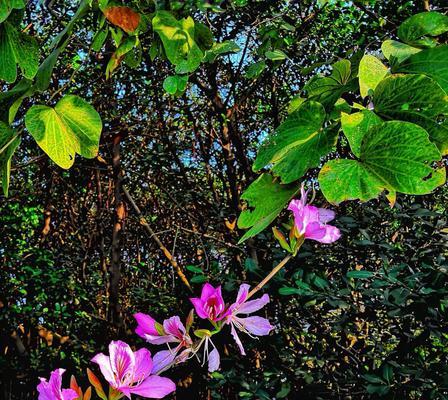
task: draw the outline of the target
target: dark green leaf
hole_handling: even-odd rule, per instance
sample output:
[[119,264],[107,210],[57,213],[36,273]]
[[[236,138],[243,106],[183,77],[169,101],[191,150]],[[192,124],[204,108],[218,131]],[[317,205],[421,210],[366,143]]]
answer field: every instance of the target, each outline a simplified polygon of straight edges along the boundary
[[248,208],[242,212],[238,219],[238,227],[242,229],[246,229],[250,228],[239,241],[240,243],[256,235],[269,226],[289,201],[300,188],[296,185],[282,185],[273,181],[273,177],[268,174],[263,174],[246,189],[241,198],[248,202]]

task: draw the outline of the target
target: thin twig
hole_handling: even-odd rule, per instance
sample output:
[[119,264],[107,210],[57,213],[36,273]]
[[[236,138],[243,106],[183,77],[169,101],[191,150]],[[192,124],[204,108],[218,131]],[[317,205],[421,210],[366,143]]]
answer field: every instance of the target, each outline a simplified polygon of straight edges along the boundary
[[128,191],[124,186],[123,188],[123,192],[125,196],[139,218],[141,224],[146,230],[149,234],[151,238],[153,238],[158,245],[160,249],[168,260],[185,286],[192,292],[191,286],[182,269],[168,249],[164,246],[156,232],[152,229],[144,217],[141,211]]

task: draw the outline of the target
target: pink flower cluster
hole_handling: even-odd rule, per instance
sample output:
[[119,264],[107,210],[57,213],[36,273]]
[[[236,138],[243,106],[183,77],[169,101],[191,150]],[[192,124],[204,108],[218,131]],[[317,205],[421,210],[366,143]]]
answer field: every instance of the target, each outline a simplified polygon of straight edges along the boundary
[[246,316],[261,309],[270,301],[267,293],[258,299],[248,301],[249,285],[245,284],[241,285],[236,301],[232,304],[226,305],[223,298],[220,285],[216,288],[207,283],[203,287],[200,298],[190,298],[198,318],[209,320],[214,330],[200,329],[193,331],[198,340],[194,341],[189,332],[192,323],[187,321],[186,328],[177,315],[163,321],[163,324],[158,324],[150,315],[139,313],[134,315],[138,325],[135,332],[149,343],[156,345],[167,344],[169,348],[155,354],[154,359],[156,366],[156,371],[164,371],[173,365],[183,362],[196,355],[203,348],[203,363],[208,362],[208,369],[211,373],[220,367],[220,355],[212,340],[212,336],[220,332],[224,326],[229,325],[231,329],[231,333],[240,349],[242,355],[246,355],[237,331],[243,332],[253,336],[261,336],[268,335],[273,328],[267,319],[259,316]]
[[[172,380],[158,375],[175,365],[185,361],[203,351],[203,364],[208,361],[208,369],[211,373],[220,367],[220,355],[211,338],[222,330],[224,326],[229,325],[233,336],[242,354],[246,354],[237,331],[256,336],[268,335],[273,328],[267,319],[257,316],[246,316],[259,310],[269,302],[269,297],[265,294],[261,298],[248,301],[249,285],[242,284],[234,304],[226,305],[223,299],[220,286],[216,288],[206,282],[199,297],[190,299],[199,318],[208,320],[214,329],[198,329],[193,332],[195,340],[190,335],[194,312],[190,312],[185,326],[178,316],[171,317],[159,324],[149,315],[141,313],[134,314],[137,324],[135,332],[149,343],[156,345],[166,344],[169,349],[160,351],[152,357],[150,351],[144,348],[134,352],[127,343],[120,341],[112,341],[109,346],[109,355],[99,353],[91,360],[98,365],[105,380],[118,395],[117,399],[125,396],[130,399],[132,394],[147,398],[161,399],[176,390]],[[57,369],[51,373],[49,382],[43,378],[37,388],[40,400],[78,400],[78,393],[72,389],[62,389],[62,381],[63,369]],[[97,382],[95,388],[102,391],[102,387]]]
[[[134,315],[138,325],[135,332],[149,343],[155,345],[166,345],[167,349],[157,352],[152,358],[150,351],[144,348],[134,352],[129,345],[121,341],[112,341],[109,346],[109,356],[99,353],[91,360],[97,364],[110,387],[109,399],[117,400],[125,396],[130,399],[132,394],[147,398],[162,398],[176,390],[173,380],[158,376],[171,367],[195,356],[201,351],[203,355],[203,365],[207,362],[209,372],[216,371],[220,365],[220,354],[212,340],[213,336],[221,332],[225,326],[229,326],[231,334],[240,350],[241,354],[246,354],[238,332],[245,333],[252,337],[269,335],[273,327],[265,317],[249,315],[262,309],[269,301],[269,297],[266,293],[258,299],[250,300],[251,295],[261,288],[276,272],[268,275],[257,288],[250,293],[248,284],[241,285],[234,303],[226,304],[222,296],[221,285],[215,288],[207,282],[203,287],[200,297],[190,299],[194,307],[187,318],[184,326],[179,316],[173,316],[159,323],[149,315],[140,312]],[[335,218],[334,211],[312,206],[307,203],[307,191],[302,187],[301,199],[291,201],[288,208],[294,214],[294,225],[291,230],[292,236],[299,240],[310,239],[323,243],[332,243],[340,238],[339,228],[326,224]],[[64,369],[57,369],[51,373],[50,380],[42,379],[37,388],[40,400],[76,400],[81,398],[75,389],[61,389]],[[197,329],[190,335],[194,317],[194,310],[199,318],[210,322],[210,329]],[[100,398],[107,399],[99,381],[93,373],[88,370],[90,380]],[[297,239],[294,246],[282,246],[295,255],[299,246]],[[285,238],[280,237],[282,245]]]

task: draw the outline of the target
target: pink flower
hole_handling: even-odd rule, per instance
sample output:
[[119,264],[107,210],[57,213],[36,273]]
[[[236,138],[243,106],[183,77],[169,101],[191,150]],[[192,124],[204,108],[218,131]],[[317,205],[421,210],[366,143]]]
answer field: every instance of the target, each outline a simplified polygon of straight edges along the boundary
[[129,345],[121,341],[112,341],[109,346],[109,357],[101,353],[95,356],[92,361],[98,364],[103,375],[111,387],[122,393],[129,398],[134,394],[147,398],[162,398],[174,391],[175,391],[175,384],[170,379],[153,375],[151,375],[153,368],[153,363],[150,352],[146,349],[141,349],[135,352],[132,351]]
[[241,341],[237,333],[237,329],[250,335],[261,336],[268,335],[273,328],[267,319],[258,316],[244,317],[244,318],[237,316],[241,314],[250,314],[259,310],[265,306],[269,301],[269,296],[265,293],[261,298],[253,300],[246,301],[250,286],[246,284],[241,284],[237,297],[236,302],[229,307],[229,313],[226,317],[226,323],[231,325],[231,333],[240,350],[242,355],[246,355]]
[[135,331],[137,335],[138,335],[147,341],[147,342],[155,345],[169,343],[178,343],[181,347],[186,346],[191,344],[191,338],[186,332],[185,327],[178,316],[174,316],[168,319],[164,320],[163,325],[158,324],[158,330],[156,327],[157,322],[149,315],[142,313],[137,313],[133,315],[138,325]]
[[208,319],[214,322],[219,321],[224,318],[226,314],[225,305],[221,292],[221,285],[215,288],[207,282],[202,289],[201,298],[190,298],[190,300],[193,304],[195,308],[197,314],[200,318],[204,319]]
[[328,225],[326,224],[335,218],[335,212],[331,210],[307,205],[307,197],[308,191],[305,191],[302,184],[301,193],[301,199],[297,200],[292,200],[289,205],[288,210],[292,211],[294,216],[295,225],[300,235],[307,239],[310,239],[318,241],[322,243],[332,243],[339,239],[341,235],[339,229],[334,226]]
[[74,390],[70,389],[61,389],[62,381],[62,376],[65,371],[64,369],[57,369],[51,372],[49,383],[45,378],[40,378],[40,383],[37,387],[39,394],[38,400],[73,400],[78,398],[78,394]]
[[[168,319],[164,320],[163,325],[158,324],[151,316],[143,313],[137,313],[133,315],[137,321],[138,325],[135,331],[137,334],[148,342],[156,345],[160,344],[177,343],[178,345],[173,349],[161,351],[155,354],[153,360],[154,364],[153,369],[153,373],[157,373],[166,370],[171,366],[185,361],[190,353],[193,342],[185,327],[178,316],[174,316]],[[185,346],[185,348],[179,356],[178,354]]]

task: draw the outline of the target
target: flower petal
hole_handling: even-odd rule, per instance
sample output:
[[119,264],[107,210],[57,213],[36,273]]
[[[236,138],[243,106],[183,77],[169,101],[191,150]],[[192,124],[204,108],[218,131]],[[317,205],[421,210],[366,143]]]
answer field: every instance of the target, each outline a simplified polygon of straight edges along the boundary
[[318,222],[312,222],[306,226],[305,234],[305,238],[306,238],[319,241],[321,239],[325,236],[326,232],[326,230],[325,225],[323,225]]
[[153,369],[151,373],[156,374],[160,371],[162,371],[166,369],[170,364],[174,362],[176,355],[175,353],[169,350],[164,350],[156,353],[153,358]]
[[204,310],[204,303],[202,299],[200,298],[190,298],[190,300],[194,306],[196,312],[199,317],[203,319],[207,319],[208,317],[207,313]]
[[152,344],[157,345],[164,344],[172,342],[177,342],[178,340],[171,335],[156,336],[154,335],[145,335],[144,338],[147,342]]
[[75,390],[69,389],[63,389],[62,392],[62,400],[74,400],[78,398],[79,397]]
[[273,328],[274,328],[267,319],[262,317],[256,316],[244,318],[236,318],[237,321],[251,334],[258,336],[263,336],[268,335]]
[[132,350],[128,344],[122,341],[112,341],[109,346],[110,364],[115,376],[117,381],[121,381],[128,373],[131,374],[134,372],[135,364],[135,358],[134,354]]
[[302,232],[303,228],[304,228],[303,223],[303,205],[301,201],[299,200],[293,200],[289,203],[288,210],[289,210],[293,212],[294,218],[294,222],[299,232]]
[[116,386],[116,383],[114,373],[111,367],[110,358],[110,357],[105,355],[101,353],[93,357],[91,361],[98,364],[100,368],[101,372],[108,383],[112,386]]
[[242,284],[239,289],[236,301],[236,304],[242,304],[246,299],[247,298],[250,287],[248,284]]
[[182,340],[183,336],[186,332],[185,328],[180,319],[178,316],[173,316],[163,322],[163,326],[166,333],[172,335],[180,340]]
[[152,375],[143,381],[140,385],[130,388],[129,392],[143,397],[150,398],[154,398],[159,399],[164,397],[176,390],[174,382],[167,378]]
[[220,356],[218,351],[215,347],[209,354],[208,363],[208,370],[209,372],[213,372],[219,369],[220,363]]
[[153,362],[150,351],[143,347],[134,353],[135,357],[135,363],[134,382],[141,381],[145,379],[150,375],[153,368]]
[[319,242],[329,244],[327,243],[332,243],[338,240],[341,236],[340,230],[337,227],[329,225],[325,225],[325,235],[320,239],[315,239],[319,241]]
[[157,335],[159,334],[156,329],[155,326],[156,321],[150,316],[146,314],[142,313],[137,313],[133,315],[136,320],[138,325],[135,331],[136,334],[143,338],[145,334],[153,335]]
[[49,383],[50,386],[52,391],[53,391],[54,395],[59,395],[61,392],[62,380],[62,376],[65,371],[65,370],[60,368],[51,372]]
[[318,208],[319,215],[319,219],[321,223],[325,223],[324,224],[329,222],[335,218],[336,214],[333,210],[322,208]]
[[231,324],[231,333],[235,341],[239,348],[242,355],[246,355],[244,348],[241,341],[233,324]]
[[207,283],[205,283],[202,289],[201,296],[201,300],[205,302],[209,297],[214,295],[216,291],[216,290],[211,284]]
[[264,307],[268,302],[269,304],[269,296],[265,293],[261,298],[253,300],[247,301],[237,308],[236,314],[249,314],[257,311]]

